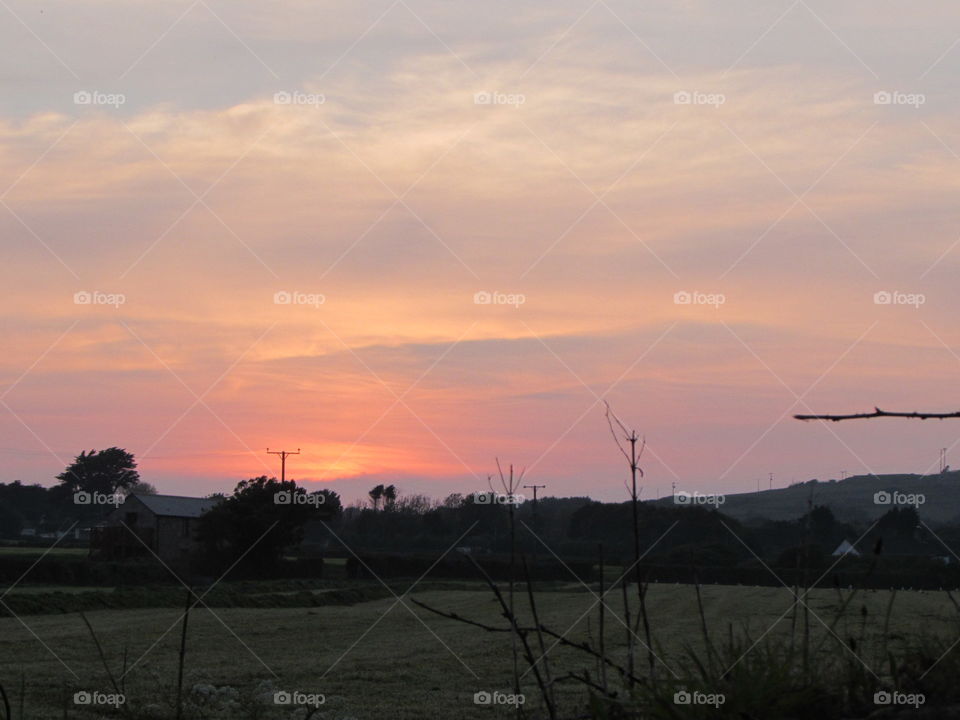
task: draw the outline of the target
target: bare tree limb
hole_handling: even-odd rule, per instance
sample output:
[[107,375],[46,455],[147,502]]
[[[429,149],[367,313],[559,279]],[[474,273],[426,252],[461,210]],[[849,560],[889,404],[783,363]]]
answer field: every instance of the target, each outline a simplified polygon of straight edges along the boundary
[[[583,652],[597,659],[623,676],[637,683],[643,684],[647,681],[641,677],[630,675],[625,668],[598,651],[585,642],[576,642],[542,624],[538,628],[544,634],[556,639],[560,645],[572,648]],[[430,612],[445,618],[480,628],[488,632],[501,633],[509,633],[514,631],[511,627],[498,627],[466,618],[454,612],[449,612],[438,609],[424,603],[414,598],[409,598],[412,603]],[[518,626],[518,630],[524,634],[536,631],[535,627],[522,627]]]
[[813,420],[825,420],[835,422],[845,420],[888,417],[918,419],[924,420],[929,419],[939,419],[960,418],[960,411],[945,413],[913,412],[890,412],[875,408],[873,413],[861,413],[841,415],[827,414],[802,414],[794,415],[795,419],[806,421]]

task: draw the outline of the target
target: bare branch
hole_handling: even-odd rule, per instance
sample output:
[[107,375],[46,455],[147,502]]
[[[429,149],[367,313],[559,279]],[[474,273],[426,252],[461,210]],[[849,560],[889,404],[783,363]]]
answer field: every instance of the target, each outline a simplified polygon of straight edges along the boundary
[[868,419],[886,417],[917,419],[939,419],[960,418],[960,411],[945,413],[915,412],[890,412],[875,408],[873,413],[860,413],[840,415],[834,414],[802,414],[794,415],[795,419],[806,421],[813,420],[820,420],[836,422],[845,420],[860,419]]
[[[626,669],[592,647],[589,643],[570,640],[563,634],[557,632],[540,623],[539,627],[517,626],[517,630],[523,634],[539,631],[557,640],[558,644],[581,651],[599,660],[625,677],[639,683],[646,682],[643,678],[635,676],[629,674]],[[466,618],[456,613],[440,610],[411,597],[410,601],[425,610],[445,618],[480,628],[488,632],[499,633],[513,633],[513,627],[498,627]]]
[[613,425],[614,421],[618,425],[624,434],[625,439],[629,440],[630,434],[625,427],[610,408],[609,403],[605,401],[606,410],[605,414],[611,434],[619,450],[628,462],[632,464],[632,461],[616,432]]
[[[428,611],[436,614],[442,617],[477,627],[489,632],[511,633],[513,630],[509,627],[496,627],[466,618],[454,612],[448,612],[437,609],[411,597],[410,601],[416,605]],[[528,632],[532,628],[520,628],[523,632]]]

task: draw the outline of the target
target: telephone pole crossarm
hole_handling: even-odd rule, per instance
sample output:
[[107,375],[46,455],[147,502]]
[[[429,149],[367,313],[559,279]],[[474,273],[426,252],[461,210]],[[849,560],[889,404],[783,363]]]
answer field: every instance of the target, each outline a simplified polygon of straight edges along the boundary
[[280,456],[281,460],[281,482],[285,482],[285,468],[286,460],[289,455],[300,455],[300,447],[295,451],[288,451],[284,450],[276,451],[271,451],[268,447],[266,451],[269,454],[274,454]]

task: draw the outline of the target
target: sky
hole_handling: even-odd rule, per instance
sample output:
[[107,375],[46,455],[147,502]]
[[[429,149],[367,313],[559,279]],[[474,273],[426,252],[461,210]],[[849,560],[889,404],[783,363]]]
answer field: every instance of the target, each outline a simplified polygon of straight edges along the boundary
[[605,422],[604,402],[645,438],[643,498],[678,490],[729,493],[852,474],[936,471],[940,447],[960,454],[960,423],[883,420],[831,424],[798,422],[793,413],[960,409],[958,303],[960,152],[960,7],[951,2],[700,1],[360,2],[209,0],[57,2],[2,0],[0,12],[0,228],[4,351],[0,356],[0,480],[50,483],[79,451],[120,445],[137,455],[141,477],[166,493],[196,495],[230,489],[241,479],[280,471],[268,449],[302,450],[288,461],[288,476],[355,501],[377,482],[435,496],[485,489],[498,457],[553,495],[624,500],[627,469]]

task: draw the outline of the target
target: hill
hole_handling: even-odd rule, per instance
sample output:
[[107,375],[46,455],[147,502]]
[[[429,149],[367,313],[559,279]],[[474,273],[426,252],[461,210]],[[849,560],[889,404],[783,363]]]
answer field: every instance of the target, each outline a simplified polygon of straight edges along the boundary
[[[754,519],[787,520],[794,519],[804,514],[811,504],[828,506],[838,520],[846,522],[869,522],[886,513],[894,505],[875,502],[875,494],[882,492],[917,496],[919,514],[925,521],[939,523],[960,520],[960,471],[948,471],[932,475],[898,474],[853,476],[841,481],[832,480],[825,482],[813,480],[786,488],[725,495],[725,501],[718,509],[724,514],[747,523]],[[669,504],[674,501],[670,496],[653,501],[659,504]]]

